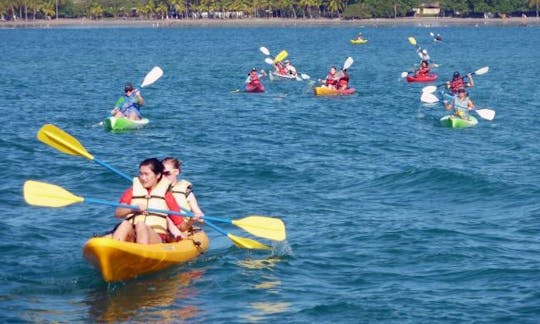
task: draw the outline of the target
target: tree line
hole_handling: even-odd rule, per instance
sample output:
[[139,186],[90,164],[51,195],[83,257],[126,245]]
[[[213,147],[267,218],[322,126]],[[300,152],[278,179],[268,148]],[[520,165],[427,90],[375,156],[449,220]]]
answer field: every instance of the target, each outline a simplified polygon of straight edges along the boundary
[[524,13],[533,13],[538,17],[539,0],[442,0],[434,2],[415,0],[230,0],[0,0],[0,19],[5,20],[25,20],[86,17],[91,19],[110,18],[178,19],[200,19],[204,18],[215,19],[267,18],[304,18],[393,18],[409,16],[417,8],[423,4],[438,4],[441,9],[440,16],[474,17],[486,14],[497,15],[520,15]]

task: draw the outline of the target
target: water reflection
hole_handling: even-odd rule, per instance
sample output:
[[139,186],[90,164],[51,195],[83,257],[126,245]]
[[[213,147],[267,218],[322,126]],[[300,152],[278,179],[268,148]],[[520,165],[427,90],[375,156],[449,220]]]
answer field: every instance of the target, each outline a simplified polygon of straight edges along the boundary
[[192,286],[192,282],[203,275],[203,271],[198,270],[172,274],[168,272],[163,272],[145,280],[139,279],[113,285],[103,286],[89,293],[85,302],[90,305],[89,318],[100,322],[137,321],[156,321],[162,323],[176,322],[196,317],[200,310],[192,305],[182,305],[182,301],[189,299],[198,293]]

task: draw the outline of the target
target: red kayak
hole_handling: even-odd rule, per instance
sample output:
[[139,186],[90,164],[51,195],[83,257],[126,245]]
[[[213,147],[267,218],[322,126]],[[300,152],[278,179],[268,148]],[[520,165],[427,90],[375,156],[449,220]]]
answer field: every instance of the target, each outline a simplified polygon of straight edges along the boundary
[[434,81],[437,79],[438,75],[436,74],[429,74],[427,75],[419,75],[421,76],[415,75],[410,75],[406,76],[407,83],[408,82],[429,82]]
[[259,83],[255,85],[247,83],[245,87],[245,91],[248,92],[257,93],[264,92],[265,90],[264,85],[263,87],[262,83]]

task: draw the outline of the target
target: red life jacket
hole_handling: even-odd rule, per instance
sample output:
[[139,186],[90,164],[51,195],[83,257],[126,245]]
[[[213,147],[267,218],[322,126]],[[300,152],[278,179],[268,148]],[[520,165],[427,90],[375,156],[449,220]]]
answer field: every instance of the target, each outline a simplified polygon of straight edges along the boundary
[[282,62],[278,62],[277,64],[276,62],[276,65],[278,69],[278,73],[284,75],[288,74],[286,69],[281,63]]
[[249,84],[254,86],[258,86],[261,83],[257,73],[250,73],[250,80]]
[[337,83],[338,88],[341,89],[347,89],[348,87],[349,81],[349,77],[347,73],[345,72],[344,71],[342,76]]
[[452,92],[453,93],[457,93],[459,89],[464,87],[464,83],[462,78],[456,78],[458,79],[453,79],[450,83],[450,88]]
[[326,78],[325,86],[336,86],[338,84],[338,80],[335,79],[335,76],[337,75],[328,74]]
[[428,75],[430,71],[429,67],[421,67],[417,70],[416,75],[419,76],[424,76]]

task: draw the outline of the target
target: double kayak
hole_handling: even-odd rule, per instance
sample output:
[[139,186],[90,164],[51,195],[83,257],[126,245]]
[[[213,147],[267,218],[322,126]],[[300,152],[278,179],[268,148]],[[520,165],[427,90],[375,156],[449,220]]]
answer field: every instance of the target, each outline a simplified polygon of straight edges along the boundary
[[467,120],[454,115],[448,115],[441,118],[440,121],[443,126],[454,128],[466,128],[475,126],[478,122],[478,120],[473,116],[469,115]]
[[314,94],[317,96],[331,96],[350,95],[356,92],[354,88],[350,88],[343,90],[339,90],[326,87],[322,86],[318,87],[314,87]]
[[149,119],[145,118],[138,120],[132,120],[125,118],[109,117],[105,119],[104,124],[105,129],[111,131],[118,131],[135,130],[141,128],[149,123]]
[[367,39],[357,40],[359,39],[354,39],[349,41],[351,42],[349,43],[354,44],[365,44],[369,41]]
[[97,270],[101,272],[104,281],[109,282],[124,281],[138,276],[147,274],[161,270],[171,266],[187,262],[196,258],[200,255],[207,251],[209,244],[208,238],[204,231],[198,230],[186,239],[178,242],[145,245],[136,243],[119,241],[108,237],[95,237],[88,240],[83,249],[83,255]]
[[438,75],[436,74],[428,74],[426,75],[407,75],[406,78],[407,82],[430,82],[435,81],[438,77]]
[[263,87],[262,83],[257,85],[252,85],[248,83],[245,87],[245,92],[258,93],[264,92],[265,90],[264,85]]

